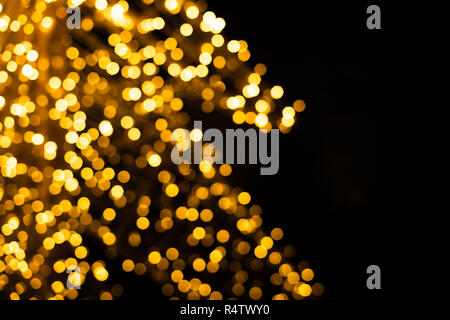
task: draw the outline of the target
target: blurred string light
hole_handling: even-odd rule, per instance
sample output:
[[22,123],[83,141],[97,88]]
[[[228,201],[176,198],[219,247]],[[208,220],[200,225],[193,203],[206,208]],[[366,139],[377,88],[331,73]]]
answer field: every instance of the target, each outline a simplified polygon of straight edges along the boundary
[[[253,203],[250,194],[226,182],[233,169],[228,164],[218,165],[207,159],[198,165],[173,165],[170,160],[171,140],[179,128],[189,127],[191,110],[198,108],[205,112],[231,117],[236,124],[245,123],[269,130],[274,126],[287,134],[305,105],[301,99],[279,110],[284,91],[280,86],[270,87],[261,80],[267,69],[262,63],[249,68],[250,51],[244,40],[227,41],[221,34],[226,21],[208,10],[206,3],[175,0],[156,1],[68,0],[7,0],[0,3],[0,168],[0,297],[12,299],[119,299],[127,290],[117,269],[160,283],[162,295],[176,299],[301,299],[322,294],[324,286],[314,281],[314,274],[306,261],[291,263],[295,248],[279,243],[284,233],[277,227],[266,233],[262,228],[261,207]],[[66,29],[67,6],[82,8],[81,30]],[[202,132],[194,132],[177,142],[180,149],[201,138]]]

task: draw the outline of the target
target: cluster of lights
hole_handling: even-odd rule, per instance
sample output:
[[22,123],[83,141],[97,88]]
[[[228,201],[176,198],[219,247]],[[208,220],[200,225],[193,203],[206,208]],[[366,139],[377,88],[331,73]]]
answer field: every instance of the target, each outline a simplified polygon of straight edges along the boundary
[[[227,23],[208,9],[203,1],[161,0],[118,1],[112,0],[7,0],[0,4],[0,228],[0,297],[12,299],[36,299],[119,298],[127,288],[120,284],[121,277],[112,273],[111,265],[119,263],[125,273],[133,273],[161,284],[162,294],[173,299],[224,299],[233,297],[247,299],[301,299],[322,294],[323,286],[314,280],[314,273],[305,260],[296,265],[291,261],[296,251],[291,245],[282,246],[283,231],[277,227],[266,233],[262,227],[261,207],[253,203],[249,193],[227,183],[226,177],[232,173],[231,165],[216,165],[209,158],[198,165],[181,164],[177,166],[170,161],[171,139],[191,122],[190,111],[199,107],[204,113],[225,112],[238,124],[247,123],[269,131],[274,127],[287,134],[295,122],[296,113],[304,111],[304,102],[298,100],[278,111],[284,92],[281,86],[270,87],[261,80],[267,69],[262,63],[250,69],[247,63],[250,57],[247,43],[242,40],[226,41],[221,33]],[[71,30],[66,28],[67,6],[82,8],[81,30]],[[178,144],[181,149],[202,138],[202,131],[194,128],[184,145]]]

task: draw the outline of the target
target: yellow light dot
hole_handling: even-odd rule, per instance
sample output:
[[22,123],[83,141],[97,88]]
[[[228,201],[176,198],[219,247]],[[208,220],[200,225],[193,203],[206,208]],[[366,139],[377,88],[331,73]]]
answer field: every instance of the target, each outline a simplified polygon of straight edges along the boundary
[[113,19],[117,21],[120,21],[125,11],[121,4],[115,4],[111,9],[111,14]]
[[284,92],[283,88],[280,86],[274,86],[271,90],[271,96],[275,99],[279,99],[283,96]]
[[261,247],[260,245],[256,247],[254,251],[255,256],[260,259],[264,258],[267,254],[267,249],[262,246]]
[[212,58],[211,54],[207,52],[202,52],[204,53],[200,54],[199,59],[200,63],[205,64],[203,65],[208,65],[212,62]]
[[64,286],[62,282],[60,281],[57,281],[53,282],[51,286],[52,290],[56,293],[58,293],[64,290]]
[[250,98],[258,96],[260,92],[259,86],[255,84],[252,84],[245,86],[242,91],[244,96],[248,98]]
[[288,264],[282,264],[279,268],[279,272],[281,276],[286,277],[291,271],[292,273],[292,267]]
[[96,0],[95,5],[96,9],[100,10],[102,11],[106,9],[108,4],[106,0]]
[[133,127],[134,123],[134,121],[132,117],[128,116],[124,116],[121,120],[121,126],[125,129],[129,129]]
[[4,71],[0,71],[0,83],[5,83],[7,81],[8,77],[8,73]]
[[75,256],[79,259],[84,259],[87,255],[88,252],[87,251],[86,247],[82,246],[80,246],[75,249]]
[[261,299],[262,295],[262,290],[260,288],[256,287],[252,287],[249,291],[249,295],[252,300],[257,300]]
[[270,107],[268,103],[264,100],[258,100],[255,105],[255,108],[258,112],[263,113],[268,113],[270,111]]
[[168,259],[174,261],[172,260],[176,260],[179,256],[179,253],[177,249],[175,248],[170,248],[166,251],[166,255]]
[[166,129],[168,125],[168,123],[165,119],[161,118],[159,119],[155,122],[155,126],[157,130],[162,131]]
[[33,278],[30,283],[33,288],[34,289],[36,290],[40,288],[42,284],[41,280],[37,278]]
[[88,209],[90,205],[90,201],[89,199],[85,197],[82,197],[78,200],[77,205],[81,210],[86,210]]
[[32,75],[33,71],[33,67],[31,65],[27,64],[25,64],[22,69],[22,72],[25,76],[30,77]]
[[201,284],[199,287],[199,292],[201,296],[208,296],[211,292],[211,286],[208,284]]
[[103,211],[103,218],[108,221],[110,221],[114,220],[114,219],[116,215],[116,214],[113,208],[108,208]]
[[[209,209],[203,209],[200,214],[200,217],[202,221],[207,222],[211,221],[214,215],[212,211]],[[193,221],[197,220],[198,216],[198,211],[194,211],[194,212],[196,215],[193,220],[191,220],[189,217],[191,216],[188,216],[188,219],[192,221]],[[189,213],[191,212],[190,210]]]
[[55,142],[51,141],[50,141],[46,143],[45,142],[44,149],[46,153],[55,153],[57,149],[57,144]]
[[136,224],[139,229],[144,230],[148,228],[150,224],[150,221],[145,217],[141,217],[137,219]]
[[53,24],[53,19],[50,17],[44,17],[41,22],[42,27],[46,28],[44,29],[49,29]]
[[99,126],[99,130],[101,134],[105,136],[109,136],[112,135],[113,131],[113,128],[111,124],[108,120],[104,120],[100,122]]
[[113,300],[113,297],[111,293],[109,292],[105,292],[107,291],[103,292],[102,292],[100,296],[100,300]]
[[265,238],[261,239],[261,246],[262,246],[266,249],[268,250],[272,248],[273,246],[273,240],[269,237],[263,237]]
[[78,135],[75,131],[71,131],[66,134],[65,138],[67,142],[73,144],[77,142],[78,140]]
[[269,255],[269,259],[270,263],[274,264],[275,265],[280,263],[282,258],[281,254],[277,252],[273,252]]
[[291,118],[292,119],[286,118],[283,117],[281,122],[283,126],[287,127],[291,127],[294,124],[295,120]]
[[261,81],[261,76],[257,73],[253,73],[251,74],[250,74],[248,78],[248,82],[251,84],[259,85]]
[[162,65],[166,62],[166,58],[167,59],[165,54],[160,52],[156,53],[154,58],[153,59],[155,64],[158,65]]
[[156,30],[160,30],[163,29],[165,25],[165,21],[160,17],[156,17],[153,21],[153,28],[158,29]]
[[190,137],[192,141],[197,142],[201,141],[203,134],[201,130],[199,129],[193,129],[190,133]]
[[61,80],[57,77],[51,77],[49,81],[49,85],[52,89],[56,89],[60,87],[61,85]]
[[128,132],[128,136],[130,140],[135,141],[139,140],[140,136],[141,138],[141,133],[139,129],[135,128],[131,128]]
[[295,114],[295,112],[294,108],[290,107],[285,107],[282,112],[283,117],[290,119],[294,118]]
[[10,25],[10,27],[11,31],[16,32],[19,30],[21,25],[20,26],[20,22],[16,21],[13,21]]
[[236,40],[232,40],[228,43],[227,47],[230,52],[235,53],[239,51],[241,47],[240,43],[238,43],[240,42]]
[[155,167],[159,166],[161,163],[161,157],[157,154],[153,153],[155,154],[150,155],[148,159],[148,162],[150,166]]
[[307,268],[302,271],[301,276],[304,281],[310,281],[314,278],[314,274],[313,270],[312,270],[308,268]]
[[247,192],[242,192],[238,195],[238,199],[239,203],[243,204],[244,205],[248,204],[251,200],[251,197],[249,193]]
[[216,236],[218,241],[222,243],[223,243],[227,242],[230,238],[230,235],[228,231],[224,229],[218,232]]
[[193,263],[193,267],[195,271],[199,272],[203,271],[206,267],[206,264],[204,260],[200,258],[196,258]]
[[94,271],[94,275],[97,280],[100,281],[104,281],[108,278],[109,274],[107,270],[103,267],[97,267]]
[[171,108],[175,111],[180,111],[183,107],[183,101],[181,99],[177,98],[176,98],[172,100],[170,104]]
[[214,66],[218,69],[220,69],[224,68],[226,64],[226,60],[225,58],[221,56],[218,56],[214,58],[213,62]]
[[305,102],[302,100],[296,100],[293,105],[296,112],[303,112],[305,109]]
[[122,183],[126,183],[130,180],[131,176],[130,175],[127,171],[123,170],[119,172],[118,176],[118,180]]
[[231,166],[227,164],[224,164],[220,166],[219,171],[222,176],[228,176],[230,175],[232,171],[232,167]]
[[194,71],[195,71],[196,75],[201,78],[205,78],[208,75],[209,71],[208,67],[206,65],[202,64],[201,64],[197,66]]
[[122,269],[127,272],[129,272],[133,271],[135,266],[134,262],[130,259],[127,259],[122,262]]
[[187,37],[191,35],[193,33],[193,29],[192,25],[188,24],[189,23],[184,23],[180,28],[180,32],[183,36]]
[[287,279],[289,283],[293,284],[297,283],[300,279],[300,275],[296,272],[290,272],[287,277]]
[[271,232],[271,237],[275,240],[281,240],[283,237],[283,233],[282,229],[278,228],[274,228]]
[[165,193],[170,197],[174,197],[178,194],[179,190],[178,186],[174,184],[169,184],[166,188]]
[[312,292],[311,286],[308,284],[301,284],[298,288],[298,292],[301,296],[306,297],[310,296]]
[[183,278],[184,276],[182,272],[183,271],[178,270],[174,270],[171,274],[171,277],[172,281],[176,282],[176,283],[180,282]]
[[186,14],[188,18],[193,19],[197,18],[199,14],[199,11],[197,7],[193,5],[191,6],[189,6],[186,10]]
[[217,34],[212,37],[211,42],[215,47],[219,47],[223,46],[223,45],[225,41],[222,35],[219,35]]
[[246,102],[245,98],[243,96],[237,95],[238,96],[233,96],[227,99],[227,100],[226,104],[228,108],[233,110],[236,109],[244,107],[244,106]]
[[7,70],[11,72],[13,72],[17,69],[18,65],[16,62],[11,60],[11,61],[8,62],[7,66]]
[[135,101],[139,100],[142,94],[141,90],[138,88],[131,88],[128,93],[129,99]]
[[41,134],[34,134],[32,138],[32,143],[36,145],[40,145],[43,144],[44,140],[44,136]]
[[166,8],[171,11],[175,10],[178,6],[178,4],[177,0],[166,0],[165,3]]
[[53,266],[54,270],[58,273],[61,273],[65,271],[66,269],[65,263],[64,262],[60,260],[60,261],[55,262]]
[[216,15],[211,11],[206,11],[203,16],[203,20],[206,24],[211,25],[215,22],[216,18]]
[[115,185],[115,186],[111,188],[110,192],[113,198],[117,199],[123,196],[124,192],[123,187],[119,185]]
[[161,260],[161,254],[157,251],[152,251],[148,256],[148,261],[153,264],[158,264]]
[[255,118],[255,122],[258,127],[263,127],[268,123],[268,119],[267,115],[263,113],[259,113]]
[[103,242],[107,245],[112,245],[116,242],[116,238],[114,234],[110,232],[108,232],[103,235]]
[[66,52],[66,55],[69,59],[73,60],[77,58],[78,58],[79,54],[79,53],[78,49],[74,47],[69,47],[71,48],[68,48]]
[[219,263],[222,259],[223,257],[222,252],[216,249],[210,253],[210,260],[215,263]]
[[201,227],[196,227],[193,232],[193,236],[198,240],[200,240],[204,238],[206,234],[205,230]]

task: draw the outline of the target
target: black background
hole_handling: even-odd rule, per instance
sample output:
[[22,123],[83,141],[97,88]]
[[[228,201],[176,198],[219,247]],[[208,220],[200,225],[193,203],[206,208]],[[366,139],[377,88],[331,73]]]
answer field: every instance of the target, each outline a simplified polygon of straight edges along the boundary
[[[234,173],[262,207],[266,227],[280,226],[285,230],[286,240],[297,247],[297,258],[309,260],[326,287],[326,298],[339,300],[396,297],[410,293],[407,285],[421,283],[420,270],[430,267],[431,260],[423,251],[433,221],[431,214],[437,212],[436,200],[444,197],[447,187],[438,187],[438,181],[444,179],[448,166],[440,167],[444,159],[440,152],[444,145],[445,119],[441,114],[447,104],[440,99],[448,82],[435,75],[448,73],[448,55],[445,49],[445,8],[439,4],[385,3],[302,1],[210,1],[209,6],[217,15],[227,20],[225,35],[230,39],[245,39],[249,44],[253,63],[263,62],[268,66],[267,81],[284,86],[286,96],[293,101],[301,97],[306,103],[306,109],[291,133],[281,136],[280,169],[276,176],[259,176],[258,168],[238,167]],[[366,286],[366,267],[372,264],[380,265],[382,272],[382,291],[369,291]],[[371,4],[379,4],[383,21],[381,30],[368,30],[366,26],[367,8]]]

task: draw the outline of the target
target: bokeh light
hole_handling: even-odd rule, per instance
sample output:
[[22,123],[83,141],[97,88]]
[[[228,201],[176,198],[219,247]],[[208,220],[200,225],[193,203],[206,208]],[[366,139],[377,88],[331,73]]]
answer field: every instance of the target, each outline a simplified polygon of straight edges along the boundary
[[[263,79],[267,69],[263,64],[250,65],[251,54],[246,40],[226,39],[222,32],[227,22],[208,9],[205,1],[165,0],[119,1],[107,0],[5,0],[0,6],[0,168],[0,299],[119,299],[128,289],[117,270],[138,275],[147,280],[160,284],[161,294],[172,299],[301,299],[324,294],[323,284],[312,282],[316,276],[306,261],[295,263],[295,248],[282,243],[283,231],[279,228],[263,229],[262,209],[248,192],[229,183],[232,166],[204,161],[199,165],[173,164],[170,159],[172,134],[179,128],[189,129],[191,142],[201,141],[202,130],[192,128],[194,109],[221,117],[229,117],[237,126],[246,123],[268,131],[274,128],[288,134],[305,105],[302,99],[286,104],[284,88],[267,84]],[[67,6],[79,7],[82,13],[80,29],[67,29]],[[67,284],[79,285],[83,291]]]

